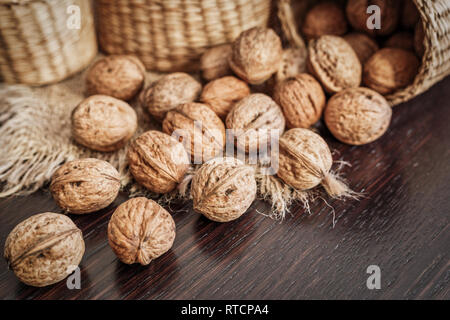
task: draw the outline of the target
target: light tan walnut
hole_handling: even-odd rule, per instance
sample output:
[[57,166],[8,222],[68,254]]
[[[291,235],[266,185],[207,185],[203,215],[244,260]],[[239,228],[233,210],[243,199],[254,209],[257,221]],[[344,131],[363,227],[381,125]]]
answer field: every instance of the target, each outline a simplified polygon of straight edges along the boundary
[[288,48],[283,51],[282,60],[281,64],[279,69],[273,78],[275,83],[280,82],[288,78],[293,77],[299,74],[306,72],[306,68],[307,52],[306,48]]
[[202,88],[201,84],[191,76],[185,73],[178,72],[166,75],[156,81],[149,87],[145,90],[141,98],[144,107],[156,120],[161,121],[163,120],[167,112],[177,107],[178,105],[195,101],[198,97]]
[[116,209],[112,215],[108,225],[108,236],[109,244],[116,255],[123,263],[130,264],[139,263],[142,265],[147,265],[153,260],[159,257],[168,251],[172,246],[176,235],[175,231],[176,229],[174,221],[172,217],[167,211],[154,201],[143,197],[137,197],[129,200],[123,203]]
[[383,47],[398,48],[411,51],[415,50],[414,49],[414,36],[411,32],[399,32],[395,33],[386,40]]
[[348,34],[343,37],[348,42],[355,52],[360,60],[361,64],[364,64],[375,52],[379,50],[379,47],[377,43],[374,39],[363,33],[354,32]]
[[308,70],[320,81],[328,93],[335,93],[351,87],[358,87],[361,82],[362,67],[357,55],[348,42],[340,37],[328,35],[324,35],[317,39],[309,42]]
[[111,97],[103,95],[94,95],[82,101],[73,111],[71,116],[72,128],[72,134],[75,140],[82,145],[94,150],[106,152],[118,150],[128,142],[137,130],[137,117],[136,113],[132,107],[124,101]]
[[291,78],[289,78],[277,85],[274,92],[274,99],[282,108],[286,121],[286,126],[289,128],[308,128],[317,122],[320,118],[326,102],[325,94],[320,84],[309,74],[303,73]]
[[182,142],[191,159],[195,163],[201,163],[219,155],[222,155],[225,143],[225,127],[222,121],[207,105],[199,103],[188,103],[183,104],[168,112],[162,124],[162,128],[164,132],[170,135],[179,137],[179,141]]
[[336,94],[328,101],[324,115],[325,123],[333,135],[339,140],[345,143],[353,145],[361,145],[369,143],[376,140],[384,134],[388,128],[392,117],[392,109],[384,97],[372,90],[365,88],[356,88],[346,90]]
[[399,89],[401,89],[411,84],[418,73],[419,61],[414,53],[402,49],[394,48],[383,48],[376,53],[365,63],[364,70],[363,81],[366,86],[384,95],[389,94]]
[[235,105],[228,115],[226,121],[226,127],[231,130],[234,137],[236,137],[236,144],[239,149],[247,152],[259,150],[261,146],[265,146],[269,147],[271,138],[271,134],[276,134],[275,130],[281,135],[285,128],[285,119],[281,109],[269,96],[259,93],[255,93],[243,99],[237,103]]
[[[355,30],[367,33],[371,35],[376,35],[385,36],[390,34],[396,30],[399,21],[401,1],[395,0],[348,0],[346,8],[346,12],[348,20]],[[374,5],[380,8],[380,28],[376,28],[370,29],[367,27],[367,23],[373,20],[369,18],[377,12],[367,13],[368,7]]]
[[86,84],[88,95],[102,94],[114,97],[118,99],[127,101],[133,98],[139,91],[141,89],[145,79],[145,67],[137,57],[128,55],[114,55],[110,56],[104,57],[94,63],[89,70],[86,77]]
[[202,75],[205,80],[209,81],[233,74],[231,70],[228,63],[228,59],[231,54],[232,48],[230,44],[225,44],[210,48],[204,52],[200,60],[200,67]]
[[238,159],[226,157],[227,158],[216,158],[209,161],[202,165],[195,175],[192,181],[191,190],[194,210],[202,214],[211,220],[219,222],[228,222],[236,219],[246,212],[256,197],[256,182],[253,168],[244,164]]
[[7,238],[5,244],[4,255],[9,267],[15,274],[19,280],[30,286],[41,287],[47,286],[61,281],[74,271],[78,266],[83,256],[85,250],[85,246],[81,231],[67,216],[60,214],[48,212],[34,215],[18,224],[10,233]]
[[70,213],[77,214],[82,214],[94,212],[104,208],[111,204],[116,198],[121,186],[119,173],[112,165],[105,161],[92,158],[86,158],[68,162],[64,164],[53,174],[50,186],[50,190],[55,201],[62,209]]
[[229,58],[229,64],[232,70],[242,79],[251,84],[261,84],[270,78],[274,73],[278,71],[281,62],[282,50],[281,40],[277,34],[271,29],[259,27],[255,27],[241,33],[239,37],[233,42],[232,49],[232,53]]
[[226,76],[209,82],[203,89],[200,100],[209,106],[221,119],[225,119],[227,115],[235,103],[239,101],[250,94],[250,88],[244,81],[232,76]]
[[416,54],[420,57],[424,56],[425,50],[425,44],[424,46],[425,35],[422,22],[420,20],[415,27],[414,40],[414,47]]
[[172,137],[162,132],[152,130],[144,133],[131,143],[127,156],[128,156],[129,168],[130,172],[137,182],[151,191],[158,193],[166,193],[172,191],[183,178],[189,167],[189,160],[188,155],[182,144]]
[[338,3],[330,1],[324,1],[326,2],[321,2],[313,6],[307,13],[301,30],[308,40],[317,38],[323,35],[344,35],[347,31],[347,22],[344,10]]

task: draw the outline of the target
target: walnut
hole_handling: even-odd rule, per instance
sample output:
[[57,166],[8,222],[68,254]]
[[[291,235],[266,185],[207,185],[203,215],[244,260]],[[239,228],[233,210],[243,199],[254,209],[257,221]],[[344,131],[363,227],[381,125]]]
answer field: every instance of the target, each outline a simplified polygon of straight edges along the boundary
[[345,143],[353,145],[360,145],[369,143],[377,139],[385,133],[389,126],[392,115],[392,109],[384,97],[372,90],[365,88],[355,88],[342,91],[331,97],[327,104],[324,116],[325,122],[332,134],[339,140]]
[[202,165],[195,175],[192,181],[191,190],[194,210],[202,214],[211,220],[219,222],[226,222],[234,220],[240,217],[250,207],[256,196],[256,182],[253,168],[244,164],[239,160],[234,158],[226,157],[224,158],[216,158],[209,161]]
[[414,40],[414,47],[416,54],[420,57],[424,56],[425,51],[425,47],[424,42],[425,36],[422,22],[420,20],[415,27]]
[[284,50],[282,56],[282,61],[279,70],[275,73],[274,77],[275,83],[280,82],[288,78],[293,77],[299,74],[306,72],[306,64],[307,52],[306,48],[289,48]]
[[[348,0],[346,8],[346,12],[348,20],[355,30],[364,32],[371,35],[378,35],[385,36],[390,34],[397,29],[400,13],[400,5],[401,1],[395,0]],[[367,10],[370,5],[377,5],[380,9],[380,28],[369,29],[367,26],[368,19],[374,13],[368,14]]]
[[324,187],[328,194],[333,197],[338,197],[353,196],[354,194],[345,184],[330,171],[333,162],[331,153],[327,144],[319,135],[308,129],[300,128],[294,128],[284,133],[279,142],[280,151],[279,160],[279,166],[277,174],[285,183],[298,190],[308,190],[315,187],[320,184]]
[[303,73],[279,83],[275,88],[274,95],[274,99],[282,108],[286,121],[286,126],[289,128],[293,128],[297,127],[302,128],[308,128],[318,121],[320,118],[326,102],[325,94],[320,84],[309,74]]
[[344,35],[347,31],[347,22],[343,8],[337,3],[329,1],[321,2],[313,6],[307,13],[301,30],[308,40],[317,38],[323,35]]
[[386,40],[383,47],[398,48],[411,51],[415,50],[414,49],[414,37],[412,33],[408,32],[398,32],[396,33],[395,33]]
[[161,121],[163,120],[167,112],[175,108],[180,104],[192,102],[196,100],[200,93],[202,88],[201,84],[191,76],[185,73],[178,72],[166,75],[156,81],[144,91],[142,98],[143,105],[147,110],[156,120]]
[[118,258],[124,263],[128,264],[139,263],[142,265],[147,265],[153,260],[159,257],[165,253],[172,247],[175,237],[175,224],[173,218],[167,211],[154,201],[143,197],[131,199],[123,203],[116,209],[112,215],[108,225],[108,238],[110,246]]
[[361,64],[364,64],[375,52],[379,50],[379,47],[377,43],[374,39],[363,33],[354,32],[348,34],[343,37],[348,42],[355,52],[360,60]]
[[73,110],[71,118],[72,124],[72,134],[75,140],[82,145],[94,150],[107,152],[117,150],[124,146],[133,135],[137,129],[137,115],[133,108],[125,102],[109,96],[101,95],[94,95],[84,100]]
[[308,69],[322,84],[328,93],[335,93],[351,87],[358,87],[361,82],[362,66],[355,52],[346,40],[340,37],[329,35],[325,35],[315,40],[311,40],[309,43]]
[[225,126],[221,120],[207,105],[199,103],[188,103],[183,104],[168,112],[162,124],[162,128],[164,132],[170,135],[179,136],[179,141],[182,142],[191,159],[195,163],[201,163],[214,157],[222,153],[225,145]]
[[213,47],[205,51],[202,56],[200,62],[200,67],[202,75],[205,80],[209,81],[233,74],[231,70],[228,63],[228,59],[231,54],[232,48],[230,44],[218,45],[220,46]]
[[261,145],[269,146],[273,130],[278,130],[279,134],[283,133],[285,126],[285,119],[279,106],[269,96],[259,93],[255,93],[237,102],[226,118],[226,127],[232,130],[232,135],[238,139],[236,143],[238,148],[247,152],[258,150]]
[[82,214],[94,212],[104,208],[111,204],[117,196],[121,186],[119,173],[112,165],[105,161],[92,158],[86,158],[68,162],[64,164],[53,174],[50,186],[50,190],[55,201],[61,208],[70,213],[77,214]]
[[278,71],[282,54],[282,48],[281,41],[278,35],[271,29],[259,27],[255,27],[241,33],[239,37],[233,42],[232,49],[232,53],[229,58],[229,64],[232,70],[242,79],[251,84],[260,84],[269,79],[274,73]]
[[111,96],[123,100],[130,100],[136,95],[143,85],[145,78],[145,67],[137,57],[128,55],[112,55],[100,59],[92,65],[87,74],[86,79],[86,84],[88,95],[101,94]]
[[225,119],[227,115],[235,103],[239,101],[250,94],[250,89],[244,81],[232,76],[226,76],[209,82],[203,89],[200,100],[208,105],[221,119]]
[[384,95],[389,94],[397,90],[405,87],[411,84],[418,72],[419,65],[419,61],[413,53],[402,49],[392,48],[383,48],[376,53],[365,63],[364,70],[363,81],[366,86]]
[[166,193],[172,191],[183,178],[189,167],[189,158],[182,144],[172,137],[162,132],[152,130],[144,133],[131,143],[128,152],[129,169],[136,181],[151,191],[158,193]]
[[85,248],[81,230],[67,216],[60,214],[48,212],[34,215],[18,224],[10,233],[7,238],[5,243],[4,256],[8,264],[9,268],[13,270],[18,279],[28,285],[38,287],[42,287],[56,283],[62,280],[72,273],[79,264],[84,254]]
[[403,2],[403,6],[401,14],[401,23],[404,28],[410,29],[414,29],[415,25],[419,21],[420,17],[419,11],[418,11],[417,7],[413,1],[414,0],[404,0]]

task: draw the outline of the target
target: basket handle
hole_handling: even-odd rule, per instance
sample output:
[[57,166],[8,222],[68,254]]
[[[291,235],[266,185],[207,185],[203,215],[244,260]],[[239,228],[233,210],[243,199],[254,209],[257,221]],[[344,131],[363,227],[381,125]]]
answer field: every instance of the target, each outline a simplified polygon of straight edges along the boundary
[[278,17],[281,23],[282,31],[283,29],[284,34],[292,47],[297,48],[306,48],[305,42],[302,38],[297,31],[297,26],[295,22],[295,17],[294,17],[291,5],[291,0],[278,0]]

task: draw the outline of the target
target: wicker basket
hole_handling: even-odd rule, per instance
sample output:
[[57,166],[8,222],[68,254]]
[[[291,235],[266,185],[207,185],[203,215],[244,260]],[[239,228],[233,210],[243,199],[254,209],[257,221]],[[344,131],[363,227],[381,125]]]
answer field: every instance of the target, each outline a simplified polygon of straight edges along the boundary
[[99,43],[102,50],[109,54],[124,54],[129,53],[137,55],[143,62],[147,69],[166,72],[181,71],[194,71],[198,69],[198,59],[207,47],[230,42],[236,38],[242,31],[255,26],[266,26],[270,12],[270,0],[123,0],[119,1],[99,0],[95,2],[98,21],[98,29]]
[[[425,33],[425,37],[424,41],[425,51],[419,71],[412,85],[411,85],[386,97],[393,106],[404,102],[424,92],[434,84],[450,74],[450,1],[446,0],[436,0],[432,1],[422,0],[413,0],[420,13]],[[298,12],[297,11],[294,15],[290,0],[279,0],[278,5],[278,14],[284,34],[292,47],[304,47],[305,43],[298,31],[299,29],[297,24],[302,18],[303,14],[312,2],[307,0],[302,0],[301,6],[296,8]]]
[[[32,85],[41,85],[59,81],[85,68],[97,53],[97,47],[90,0],[0,0],[0,80],[10,83],[20,83]],[[80,10],[80,29],[72,28],[68,21],[74,21],[71,5],[79,6]]]

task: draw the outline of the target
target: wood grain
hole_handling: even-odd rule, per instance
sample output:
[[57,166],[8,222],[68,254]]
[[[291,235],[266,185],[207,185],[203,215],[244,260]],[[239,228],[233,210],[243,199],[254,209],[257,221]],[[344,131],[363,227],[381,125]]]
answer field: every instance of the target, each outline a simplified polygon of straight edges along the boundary
[[[292,214],[281,224],[263,216],[258,212],[269,212],[270,207],[262,201],[255,202],[247,213],[236,221],[224,224],[211,222],[192,211],[191,203],[177,203],[168,208],[173,215],[177,226],[177,236],[173,247],[169,252],[146,267],[124,265],[114,255],[107,243],[106,233],[108,220],[114,208],[128,197],[122,193],[112,206],[95,214],[71,217],[83,232],[87,250],[81,265],[81,290],[69,290],[64,282],[45,288],[33,288],[20,283],[8,269],[4,260],[0,260],[0,299],[298,299],[302,298],[361,299],[450,299],[449,183],[450,179],[450,78],[446,78],[426,93],[409,102],[394,109],[393,122],[387,134],[375,143],[360,147],[346,146],[333,139],[325,128],[320,131],[336,151],[334,157],[351,162],[352,166],[343,170],[353,189],[366,193],[360,201],[327,201],[335,210],[337,222],[336,227],[332,228],[332,210],[324,201],[318,200],[311,208],[312,214],[308,215],[298,206],[291,207]],[[33,214],[46,211],[60,212],[47,190],[25,197],[0,199],[0,244],[2,248],[8,234],[16,224]],[[367,267],[373,264],[381,267],[381,290],[370,290],[366,288]]]

